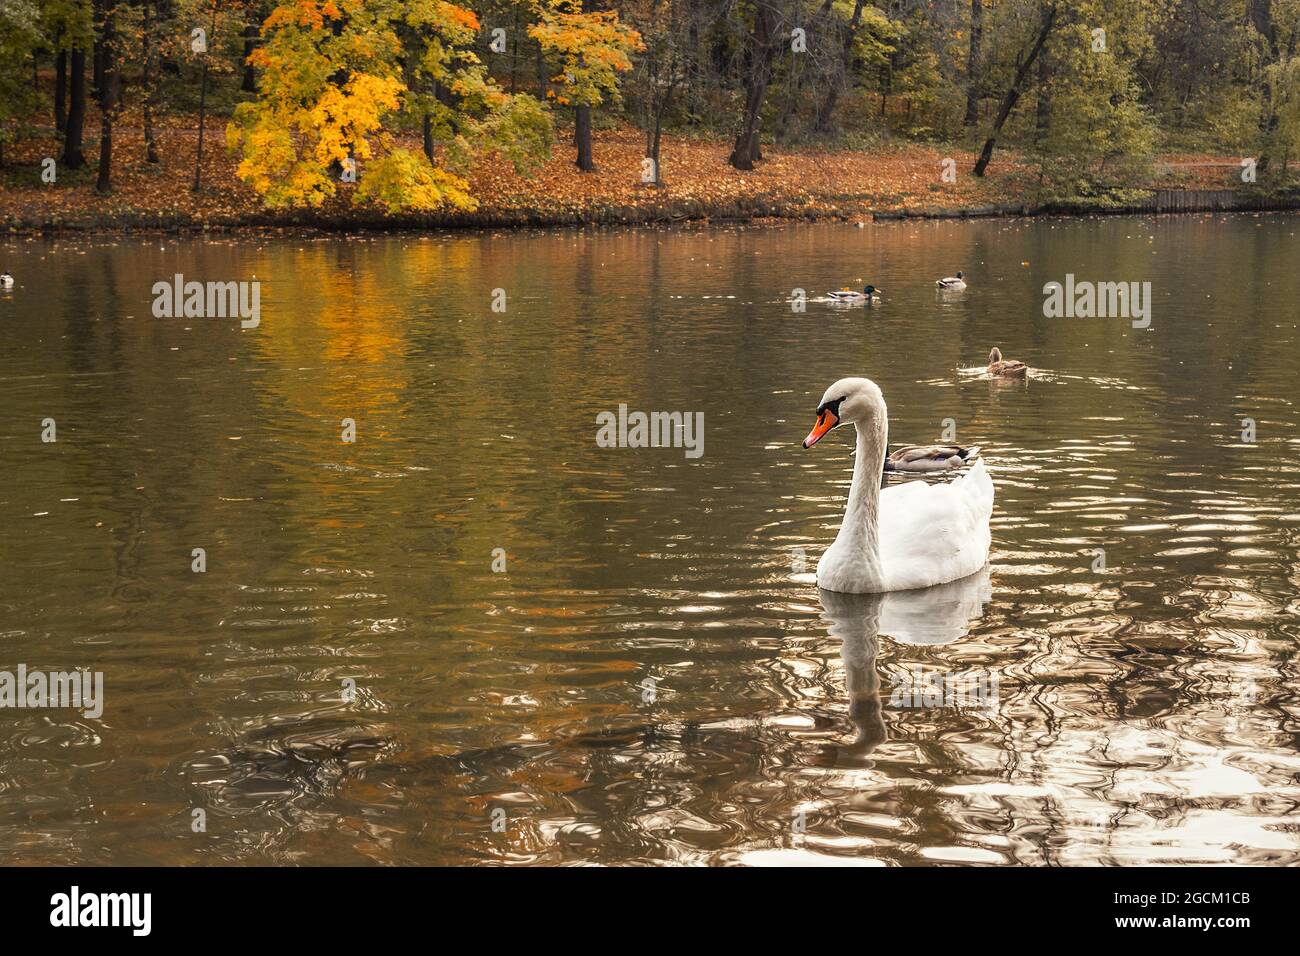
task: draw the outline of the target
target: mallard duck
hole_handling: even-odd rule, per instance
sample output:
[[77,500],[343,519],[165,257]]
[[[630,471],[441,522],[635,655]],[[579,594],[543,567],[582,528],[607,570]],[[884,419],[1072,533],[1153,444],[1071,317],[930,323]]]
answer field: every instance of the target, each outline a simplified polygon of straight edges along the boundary
[[867,285],[861,293],[847,288],[827,293],[828,298],[834,301],[847,302],[873,302],[880,301],[880,294],[883,290],[878,289],[873,285]]
[[13,276],[6,271],[0,274],[0,288],[12,288],[15,283]]
[[980,446],[965,447],[954,444],[933,444],[931,445],[906,445],[888,453],[883,465],[883,472],[928,472],[948,470],[962,466],[979,456]]
[[988,369],[990,375],[1001,377],[1025,377],[1029,367],[1021,361],[1003,359],[999,348],[995,347],[990,351]]
[[941,289],[945,290],[958,291],[966,289],[966,285],[962,271],[958,271],[954,277],[946,277],[936,281],[936,286]]

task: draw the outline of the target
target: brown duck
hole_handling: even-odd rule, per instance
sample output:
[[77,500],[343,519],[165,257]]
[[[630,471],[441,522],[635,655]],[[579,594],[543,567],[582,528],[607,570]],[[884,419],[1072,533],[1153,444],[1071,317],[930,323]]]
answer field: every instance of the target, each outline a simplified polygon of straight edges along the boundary
[[1019,361],[1003,359],[999,348],[995,347],[990,351],[988,369],[990,375],[1001,377],[1025,377],[1029,367],[1024,363]]

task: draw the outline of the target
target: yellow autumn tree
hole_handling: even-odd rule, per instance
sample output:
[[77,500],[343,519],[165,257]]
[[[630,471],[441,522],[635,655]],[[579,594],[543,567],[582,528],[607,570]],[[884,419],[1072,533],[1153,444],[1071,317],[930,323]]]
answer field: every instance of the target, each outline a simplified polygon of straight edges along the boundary
[[410,120],[418,121],[423,129],[425,152],[431,162],[435,159],[435,145],[440,147],[438,157],[450,170],[463,171],[472,158],[486,151],[498,152],[522,174],[531,173],[549,155],[554,137],[550,113],[532,95],[506,93],[492,78],[472,47],[481,29],[475,13],[444,0],[413,0],[406,4],[406,55],[409,90],[403,106]]
[[475,133],[452,158],[462,165],[480,143],[491,145],[492,134],[503,121],[541,123],[545,134],[524,139],[549,151],[549,118],[496,89],[469,49],[479,28],[474,12],[444,0],[281,0],[262,23],[262,44],[248,60],[262,71],[257,100],[239,105],[227,130],[227,146],[240,157],[236,175],[253,187],[271,208],[318,206],[336,194],[341,182],[356,180],[353,202],[375,202],[390,212],[477,207],[463,176],[435,161],[434,150],[415,151],[399,145],[394,131],[427,97],[407,86],[413,79],[445,84],[452,95],[447,110],[464,112],[464,125]]
[[621,22],[617,11],[585,12],[580,0],[542,0],[540,22],[529,27],[529,34],[538,41],[544,53],[558,60],[562,71],[554,78],[561,90],[552,94],[558,103],[575,107],[577,167],[585,172],[594,170],[591,142],[591,109],[608,98],[616,102],[619,98],[618,75],[632,69],[630,54],[645,49],[639,33]]

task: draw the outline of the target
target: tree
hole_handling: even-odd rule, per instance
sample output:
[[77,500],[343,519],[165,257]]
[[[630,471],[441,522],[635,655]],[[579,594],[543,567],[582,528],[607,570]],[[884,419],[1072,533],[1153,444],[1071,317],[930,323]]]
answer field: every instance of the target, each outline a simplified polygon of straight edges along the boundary
[[69,108],[64,140],[64,149],[61,162],[70,169],[80,169],[86,162],[83,151],[84,124],[86,109],[86,87],[85,78],[86,56],[84,47],[74,47],[70,55],[70,91]]
[[686,21],[698,12],[699,7],[682,0],[649,0],[645,3],[633,7],[629,15],[629,22],[642,38],[645,55],[639,58],[631,78],[631,85],[640,106],[640,116],[645,137],[645,158],[648,162],[648,178],[642,177],[648,185],[663,186],[661,154],[662,134],[665,117],[672,108],[675,96],[688,75],[688,59],[685,40],[690,35]]
[[26,1],[0,3],[0,166],[4,161],[4,146],[18,137],[14,125],[35,108],[35,97],[29,73],[25,70],[29,57],[33,57],[40,40],[39,13],[35,6]]
[[[447,173],[464,174],[480,153],[493,150],[509,160],[521,174],[529,174],[550,154],[553,138],[552,121],[540,102],[528,94],[508,94],[493,80],[473,48],[479,29],[477,16],[445,2],[413,4],[401,28],[407,90],[403,97],[402,113],[409,123],[417,119],[423,131],[424,153],[430,165],[441,161]],[[458,187],[467,191],[467,183]]]
[[970,0],[969,39],[966,78],[966,106],[962,124],[966,127],[974,127],[978,122],[978,109],[981,89],[980,78],[980,65],[983,28],[983,0]]
[[[1149,47],[1151,35],[1144,18],[1146,0],[1079,0],[1079,7],[1059,18],[1057,29],[1050,42],[1053,78],[1049,112],[1035,117],[1035,131],[1044,178],[1051,192],[1063,198],[1103,195],[1110,190],[1149,181],[1149,159],[1155,148],[1157,131],[1141,101],[1141,87],[1135,67]],[[1107,22],[1104,35],[1093,35],[1094,25]]]
[[158,61],[156,28],[157,24],[157,0],[141,0],[142,13],[141,48],[142,123],[147,163],[156,164],[160,162],[153,123],[157,102]]
[[746,94],[741,126],[728,162],[737,169],[753,170],[755,160],[759,158],[759,128],[760,115],[771,74],[772,61],[779,38],[777,34],[779,15],[774,0],[755,0],[754,22],[749,51],[750,64],[746,80]]
[[257,93],[257,80],[255,68],[250,60],[258,38],[260,24],[265,15],[262,3],[257,0],[246,3],[243,11],[246,21],[242,31],[243,46],[242,77],[240,89],[243,93]]
[[816,131],[825,132],[832,130],[835,110],[842,91],[852,84],[852,67],[855,61],[865,69],[882,66],[896,49],[893,44],[897,39],[897,32],[886,16],[863,0],[853,0],[852,11],[845,26],[842,21],[848,3],[826,4],[832,22],[839,25],[841,38],[832,73],[828,79],[826,93],[817,111],[814,126]]
[[991,158],[997,138],[1020,97],[1031,67],[1042,50],[1056,20],[1057,7],[1053,4],[1044,8],[1039,26],[1031,45],[1026,53],[1019,57],[1015,73],[998,111],[990,135],[986,140],[974,169],[974,176],[983,177]]
[[607,99],[619,102],[618,74],[632,69],[629,53],[645,49],[638,32],[621,23],[617,12],[585,12],[580,0],[544,0],[540,22],[529,27],[529,34],[538,41],[544,54],[560,59],[561,71],[553,80],[560,85],[560,92],[550,91],[557,103],[575,107],[575,144],[577,148],[576,164],[580,171],[589,172],[595,170],[591,141],[591,110]]
[[[93,33],[91,10],[87,0],[53,0],[44,9],[43,23],[50,43],[62,51],[67,51],[67,110],[62,129],[64,140],[60,162],[69,169],[76,169],[85,165],[83,147],[84,125],[86,112],[85,51],[91,45]],[[7,55],[4,62],[12,62]],[[56,102],[58,80],[56,75]]]
[[218,71],[228,71],[231,67],[217,55],[220,38],[219,30],[226,21],[226,16],[234,12],[240,0],[193,0],[187,11],[193,25],[187,38],[189,52],[199,57],[200,67],[197,147],[191,190],[198,193],[202,187],[202,176],[206,137],[208,95],[211,75]]
[[1282,47],[1272,0],[1248,0],[1248,19],[1257,37],[1255,43],[1260,55],[1259,88],[1258,152],[1257,169],[1261,172],[1268,171],[1275,148],[1280,119],[1280,109],[1286,99],[1277,88],[1279,81],[1283,82],[1296,48],[1297,36],[1300,31],[1300,12],[1293,8],[1288,11],[1293,19],[1286,48]]
[[118,65],[118,37],[116,21],[119,0],[95,0],[96,23],[100,55],[101,75],[99,90],[99,103],[101,118],[101,131],[96,190],[101,194],[111,192],[112,143],[113,123],[119,106],[120,80]]
[[[466,163],[477,148],[500,149],[524,168],[550,148],[550,126],[539,104],[530,97],[505,95],[486,75],[470,46],[480,27],[473,11],[444,0],[280,0],[263,23],[262,42],[249,57],[261,74],[256,100],[238,105],[227,129],[227,146],[239,156],[237,176],[254,188],[269,207],[319,206],[337,193],[340,180],[357,181],[353,202],[374,202],[389,211],[476,207],[465,179],[419,152],[398,147],[386,126],[430,114],[430,125],[449,136],[448,150],[452,164]],[[446,87],[445,95],[412,92],[402,75],[414,82]]]

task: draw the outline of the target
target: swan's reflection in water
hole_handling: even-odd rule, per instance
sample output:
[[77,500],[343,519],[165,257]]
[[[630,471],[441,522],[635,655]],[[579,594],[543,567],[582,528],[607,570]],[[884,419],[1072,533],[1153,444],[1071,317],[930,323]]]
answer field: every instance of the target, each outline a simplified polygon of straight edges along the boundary
[[987,565],[979,572],[959,580],[930,588],[877,594],[849,594],[818,589],[829,636],[840,639],[850,717],[858,733],[851,746],[827,748],[818,764],[832,765],[837,754],[867,755],[889,738],[882,710],[881,683],[876,664],[881,636],[911,645],[943,645],[965,637],[991,597],[990,571]]

